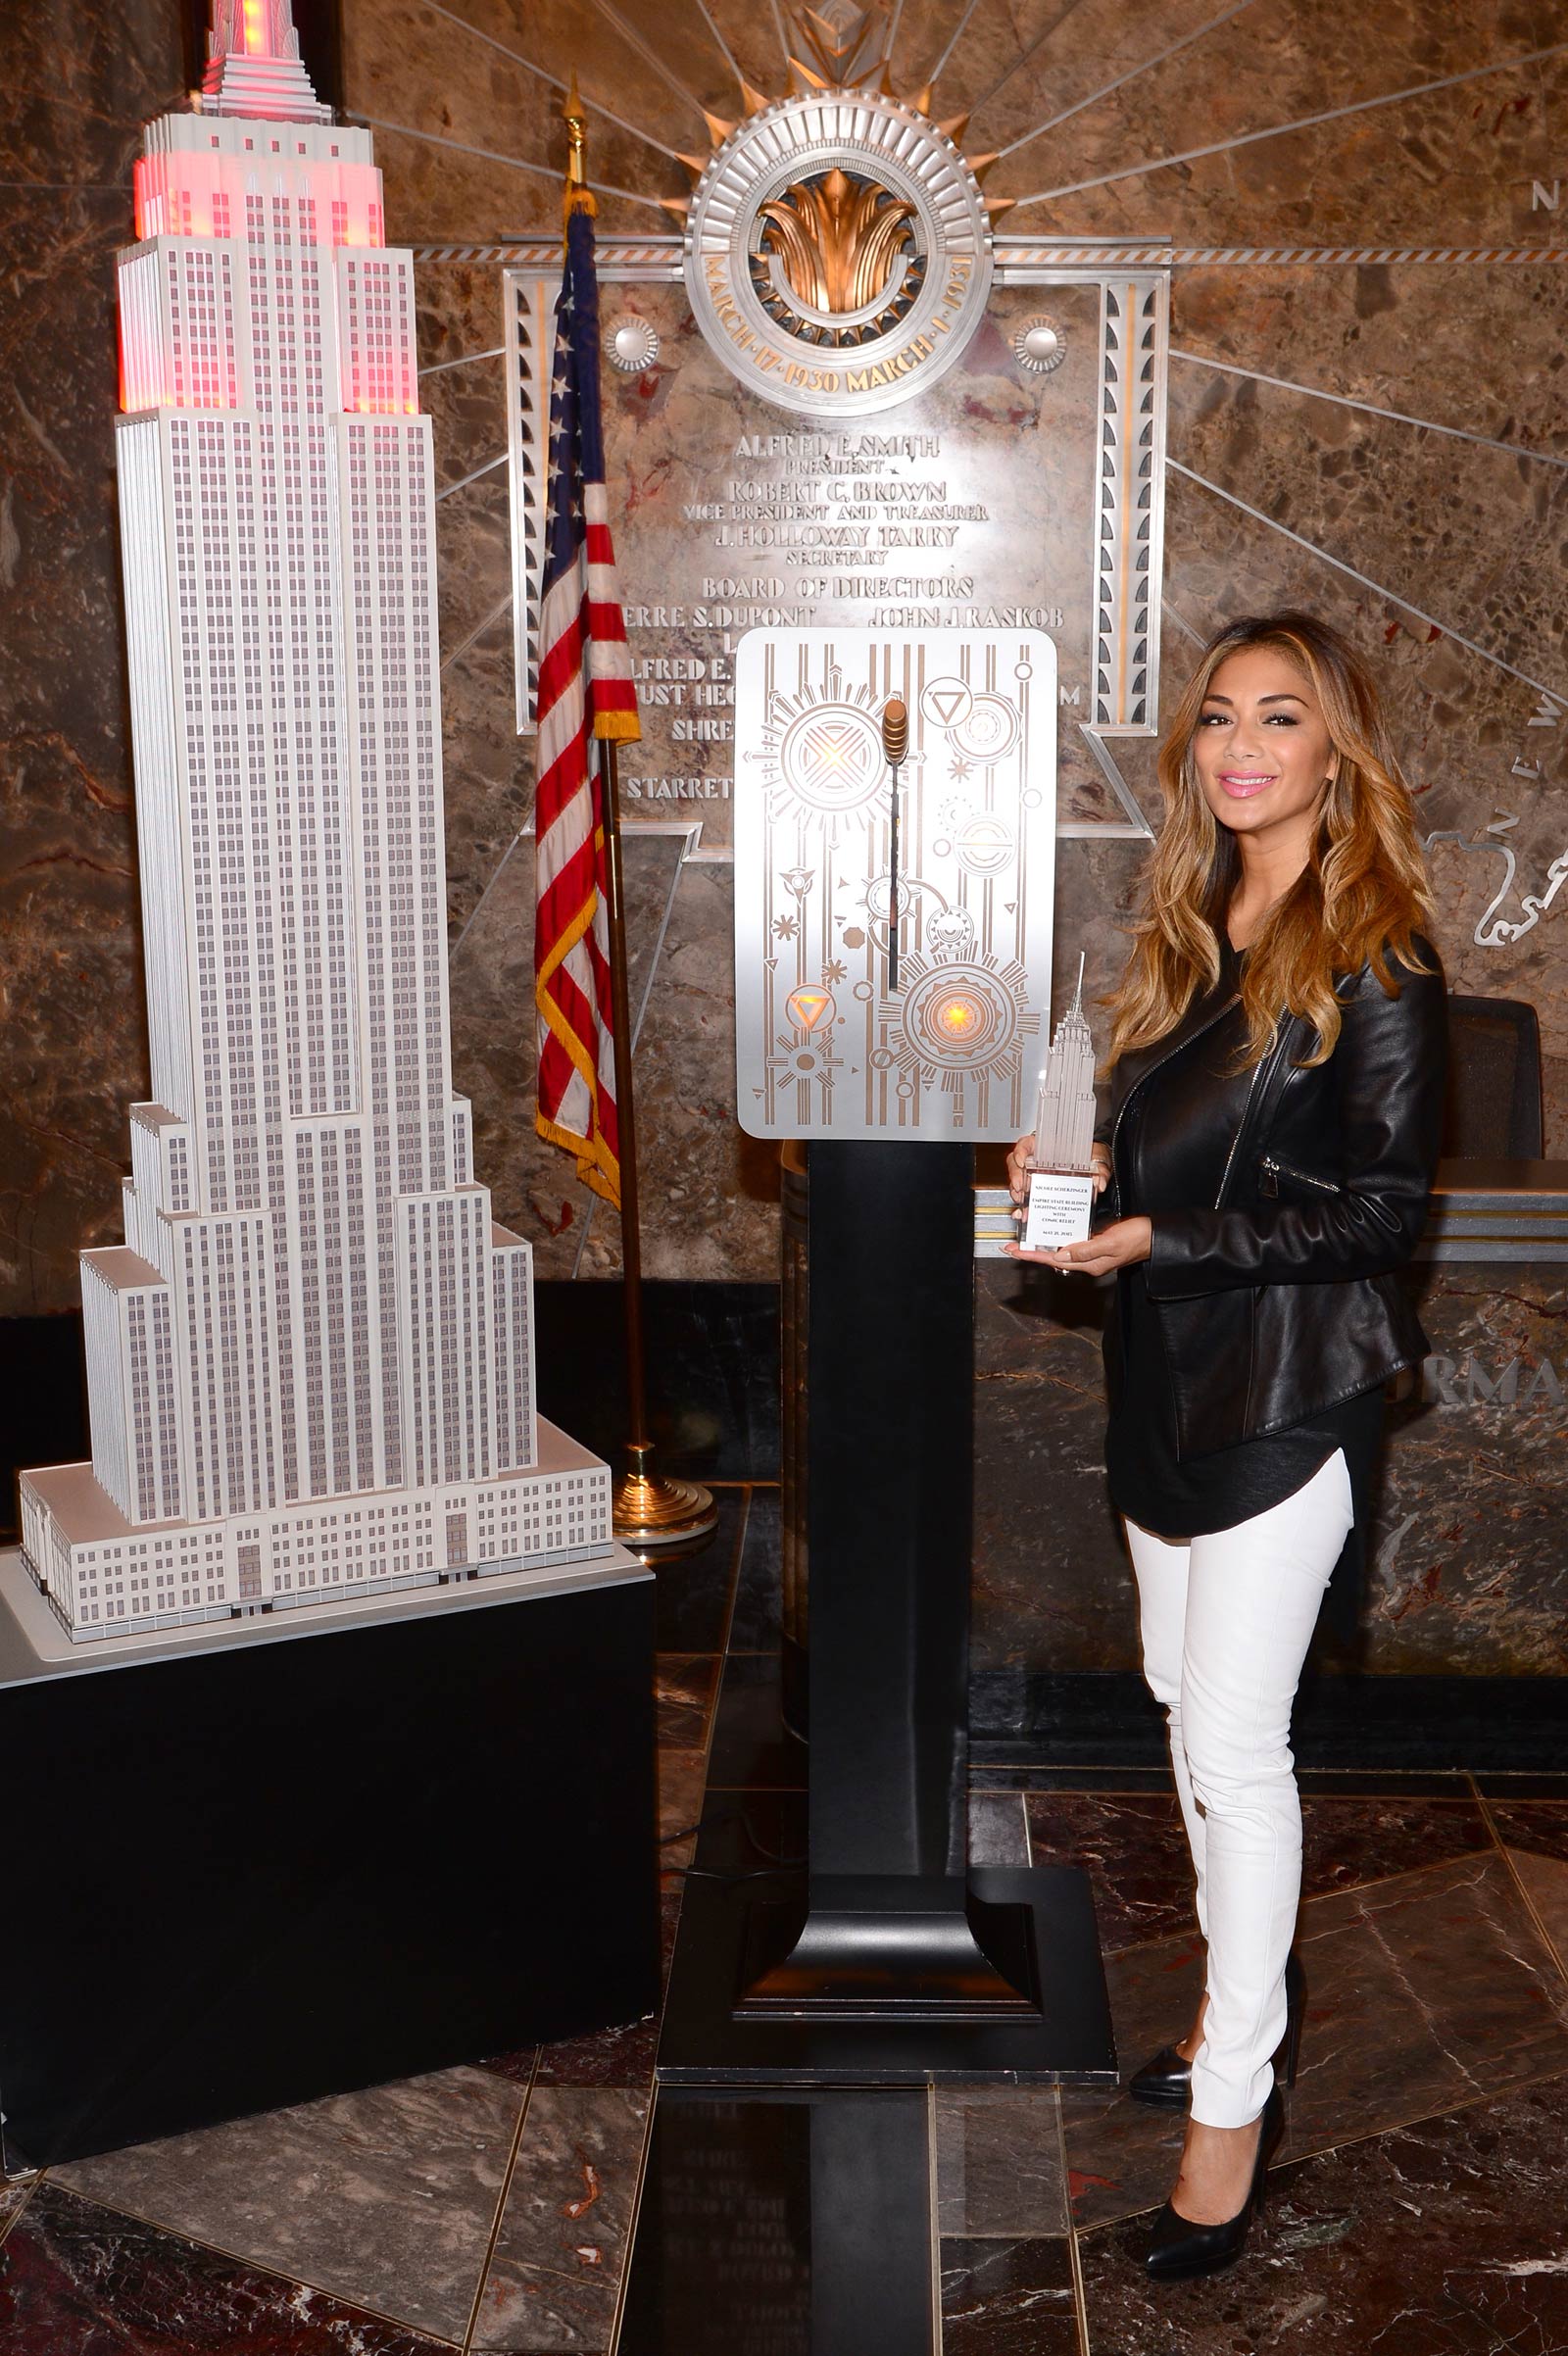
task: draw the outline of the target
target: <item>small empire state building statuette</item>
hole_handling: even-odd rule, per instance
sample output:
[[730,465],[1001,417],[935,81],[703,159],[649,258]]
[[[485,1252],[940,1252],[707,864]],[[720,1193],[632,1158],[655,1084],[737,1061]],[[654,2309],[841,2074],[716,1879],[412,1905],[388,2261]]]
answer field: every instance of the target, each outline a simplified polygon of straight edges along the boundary
[[1088,1238],[1094,1195],[1091,1171],[1095,1113],[1093,1041],[1081,1003],[1085,958],[1082,953],[1072,1003],[1057,1025],[1050,1047],[1046,1067],[1041,1071],[1022,1239],[1025,1249],[1047,1250]]

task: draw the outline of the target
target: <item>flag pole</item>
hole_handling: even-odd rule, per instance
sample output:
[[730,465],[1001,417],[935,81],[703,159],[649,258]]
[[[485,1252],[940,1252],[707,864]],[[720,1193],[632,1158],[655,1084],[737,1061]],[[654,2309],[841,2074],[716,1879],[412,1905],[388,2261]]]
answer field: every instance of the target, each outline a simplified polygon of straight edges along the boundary
[[[622,847],[619,817],[617,745],[608,736],[594,739],[600,766],[609,906],[607,911],[612,993],[628,1423],[626,1469],[612,1490],[612,1527],[615,1537],[634,1549],[671,1547],[709,1532],[717,1517],[710,1492],[699,1484],[662,1475],[656,1471],[647,1409],[638,1169],[633,1083],[633,1050],[627,970]],[[584,166],[586,123],[573,70],[564,111],[568,149],[564,210],[567,219],[576,205],[590,204]]]

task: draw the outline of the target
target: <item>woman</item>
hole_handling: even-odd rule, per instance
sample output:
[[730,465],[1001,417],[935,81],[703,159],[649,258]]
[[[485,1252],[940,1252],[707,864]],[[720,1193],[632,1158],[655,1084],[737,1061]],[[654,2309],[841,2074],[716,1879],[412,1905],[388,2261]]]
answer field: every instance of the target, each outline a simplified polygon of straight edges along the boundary
[[[1366,665],[1338,632],[1308,614],[1283,613],[1227,626],[1204,651],[1158,759],[1167,810],[1113,1014],[1111,1111],[1096,1137],[1097,1193],[1109,1185],[1112,1218],[1082,1244],[1015,1256],[1118,1277],[1106,1337],[1107,1470],[1137,1578],[1145,1676],[1168,1716],[1174,1777],[1197,1875],[1199,1917],[1207,1951],[1204,1996],[1191,2034],[1137,2074],[1137,2095],[1191,2104],[1181,2167],[1147,2258],[1156,2278],[1206,2273],[1238,2256],[1283,2119],[1272,2060],[1288,2025],[1287,1972],[1300,1884],[1300,1819],[1289,1740],[1292,1700],[1323,1594],[1341,1551],[1365,1523],[1387,1378],[1423,1357],[1427,1344],[1396,1274],[1420,1238],[1438,1152],[1446,1059],[1445,983],[1425,928],[1433,910],[1405,788]],[[1023,1195],[1027,1137],[1009,1158],[1014,1197]]]

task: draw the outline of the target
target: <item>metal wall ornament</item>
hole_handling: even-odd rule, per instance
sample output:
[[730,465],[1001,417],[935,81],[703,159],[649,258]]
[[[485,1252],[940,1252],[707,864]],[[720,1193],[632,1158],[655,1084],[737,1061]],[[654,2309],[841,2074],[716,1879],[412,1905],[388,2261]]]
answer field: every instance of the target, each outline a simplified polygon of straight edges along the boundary
[[604,338],[604,353],[611,366],[620,373],[629,376],[646,372],[657,365],[662,340],[651,322],[635,313],[623,312],[611,321]]
[[1056,371],[1066,358],[1067,342],[1065,330],[1060,321],[1045,313],[1026,319],[1013,336],[1012,350],[1019,368],[1029,375],[1045,375]]
[[708,343],[742,383],[784,407],[807,409],[816,417],[850,417],[884,411],[944,374],[958,359],[985,312],[993,266],[989,217],[977,176],[949,134],[914,105],[881,90],[822,88],[768,104],[719,139],[692,193],[684,248],[684,277],[694,316]]
[[951,368],[984,314],[992,271],[991,218],[1010,203],[982,196],[980,181],[995,157],[966,160],[956,144],[968,118],[933,122],[929,86],[910,99],[896,96],[887,71],[885,10],[831,0],[791,13],[793,93],[772,100],[742,82],[746,116],[738,125],[708,115],[712,156],[682,158],[696,180],[690,201],[669,206],[686,217],[683,271],[695,318],[710,346],[742,382],[777,403],[821,417],[857,417],[891,407]]

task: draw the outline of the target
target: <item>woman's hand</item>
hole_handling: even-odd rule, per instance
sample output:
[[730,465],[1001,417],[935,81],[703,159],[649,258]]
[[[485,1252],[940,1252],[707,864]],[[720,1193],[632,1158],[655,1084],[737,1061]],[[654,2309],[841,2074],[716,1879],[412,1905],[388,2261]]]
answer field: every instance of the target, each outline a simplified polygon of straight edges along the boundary
[[[1029,1177],[1028,1165],[1033,1153],[1034,1141],[1032,1133],[1018,1139],[1008,1154],[1006,1167],[1009,1190],[1014,1203],[1021,1206],[1027,1202]],[[1108,1148],[1103,1142],[1096,1141],[1092,1150],[1091,1169],[1096,1197],[1102,1193],[1110,1177],[1110,1163]]]
[[1152,1223],[1148,1216],[1136,1216],[1117,1221],[1083,1241],[1043,1251],[1029,1251],[1018,1245],[1004,1245],[1002,1254],[1064,1271],[1083,1272],[1096,1277],[1149,1259],[1152,1248]]

